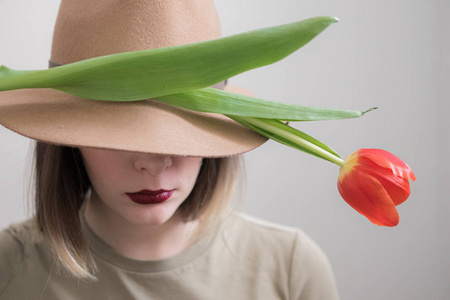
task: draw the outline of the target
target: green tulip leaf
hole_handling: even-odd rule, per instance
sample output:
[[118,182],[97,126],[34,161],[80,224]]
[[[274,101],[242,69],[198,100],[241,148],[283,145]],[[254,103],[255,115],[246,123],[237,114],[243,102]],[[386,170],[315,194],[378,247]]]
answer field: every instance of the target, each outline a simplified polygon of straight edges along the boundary
[[317,17],[293,23],[261,29],[213,40],[177,46],[122,53],[93,58],[45,70],[22,71],[10,69],[4,66],[0,67],[0,91],[28,88],[53,88],[79,97],[98,100],[127,101],[142,100],[207,87],[246,71],[277,62],[303,46],[337,20],[335,17]]
[[360,117],[370,110],[364,111],[334,109],[322,108],[275,102],[234,93],[213,88],[204,88],[185,92],[153,98],[154,99],[171,105],[187,109],[201,112],[218,113],[228,115],[274,119],[289,121],[302,121],[333,120],[344,119]]

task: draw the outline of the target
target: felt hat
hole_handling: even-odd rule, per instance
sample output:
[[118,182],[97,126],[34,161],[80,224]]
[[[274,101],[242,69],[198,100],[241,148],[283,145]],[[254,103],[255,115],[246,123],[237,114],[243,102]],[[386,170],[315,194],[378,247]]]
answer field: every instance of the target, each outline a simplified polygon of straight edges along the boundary
[[[228,156],[246,152],[264,143],[267,139],[220,114],[200,113],[170,106],[151,99],[133,102],[113,102],[82,99],[53,89],[23,89],[10,91],[0,92],[0,124],[24,136],[41,141],[60,145],[93,147],[165,154],[210,157]],[[56,22],[52,45],[51,64],[62,65],[90,58],[117,53],[178,45],[212,39],[220,37],[220,27],[217,14],[212,0],[137,0],[130,1],[118,0],[62,0]]]

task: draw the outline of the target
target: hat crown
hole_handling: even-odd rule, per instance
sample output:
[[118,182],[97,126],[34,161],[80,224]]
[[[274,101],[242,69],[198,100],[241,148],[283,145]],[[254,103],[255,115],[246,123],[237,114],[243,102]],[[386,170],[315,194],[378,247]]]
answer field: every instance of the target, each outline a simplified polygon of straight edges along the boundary
[[220,26],[213,0],[96,0],[62,0],[55,26],[52,48],[51,61],[60,64],[66,64],[90,58],[117,53],[178,45],[212,39],[220,37]]
[[[124,102],[106,101],[94,101],[80,98],[52,89],[21,89],[9,91],[0,92],[0,124],[24,136],[48,143],[78,147],[92,147],[141,152],[208,157],[221,157],[247,152],[259,146],[267,140],[254,132],[222,115],[194,112],[171,106],[153,100]],[[66,64],[103,55],[190,43],[220,37],[219,23],[213,0],[62,0],[54,32],[51,61],[56,64]]]

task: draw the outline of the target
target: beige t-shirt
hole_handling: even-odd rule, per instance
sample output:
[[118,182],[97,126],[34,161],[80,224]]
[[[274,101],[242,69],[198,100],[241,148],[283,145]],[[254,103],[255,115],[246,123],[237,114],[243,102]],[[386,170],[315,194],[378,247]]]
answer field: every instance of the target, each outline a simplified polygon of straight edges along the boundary
[[29,221],[14,225],[0,233],[0,299],[7,300],[48,299],[61,299],[65,300],[78,299],[169,299],[183,300],[196,299],[206,299],[210,300],[231,299],[278,299],[333,300],[338,299],[334,278],[327,258],[315,243],[300,230],[272,224],[246,216],[238,215],[227,222],[216,235],[204,238],[180,254],[167,259],[156,261],[138,261],[126,258],[120,255],[100,239],[83,222],[83,229],[99,268],[98,281],[93,283],[83,282],[57,271],[55,259],[45,242],[32,243],[32,222]]

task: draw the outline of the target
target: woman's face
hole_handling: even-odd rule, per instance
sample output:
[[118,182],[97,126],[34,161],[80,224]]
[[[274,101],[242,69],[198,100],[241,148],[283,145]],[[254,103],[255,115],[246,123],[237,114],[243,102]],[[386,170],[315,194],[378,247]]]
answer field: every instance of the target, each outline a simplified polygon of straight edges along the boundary
[[123,151],[82,147],[80,149],[88,175],[92,184],[92,195],[91,204],[98,216],[113,218],[119,217],[124,221],[142,225],[159,225],[164,223],[172,217],[194,187],[202,162],[202,158],[196,157],[185,157]]

